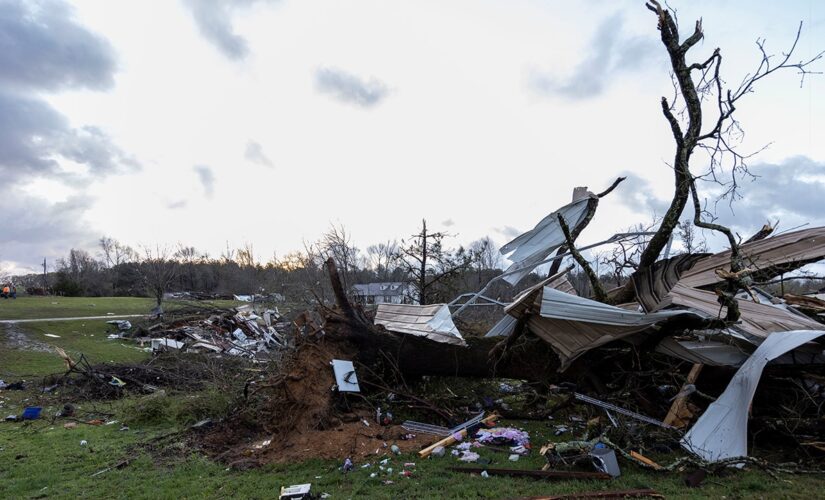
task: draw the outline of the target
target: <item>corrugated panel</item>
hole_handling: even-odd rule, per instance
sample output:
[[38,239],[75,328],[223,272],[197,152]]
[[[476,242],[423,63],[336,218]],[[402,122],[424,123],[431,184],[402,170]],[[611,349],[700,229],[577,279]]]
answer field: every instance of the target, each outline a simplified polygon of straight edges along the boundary
[[620,308],[564,293],[545,286],[542,294],[540,315],[532,315],[528,320],[528,327],[534,334],[549,342],[562,361],[560,370],[566,369],[573,360],[590,350],[613,341],[618,340],[648,329],[663,322],[679,317],[699,317],[694,313],[687,311],[665,311],[647,314]]
[[714,341],[679,341],[668,337],[659,342],[656,348],[657,352],[664,354],[696,364],[703,364],[713,366],[740,366],[751,354],[736,346]]
[[[758,280],[764,280],[800,267],[808,263],[825,258],[825,227],[818,227],[784,234],[745,244],[739,249],[745,258],[745,266],[760,270],[756,275]],[[728,250],[699,261],[688,271],[683,274],[679,283],[688,287],[704,287],[721,281],[715,273],[716,269],[730,269],[730,251]]]
[[665,298],[667,294],[680,279],[683,274],[692,268],[697,261],[707,258],[711,254],[685,254],[658,261],[651,267],[633,274],[632,278],[637,300],[641,304],[645,311],[653,311],[657,309],[657,305]]
[[548,278],[522,291],[512,302],[503,309],[505,313],[517,318],[524,314],[530,305],[540,305],[539,299],[543,288],[547,286],[560,291],[574,295],[578,294],[564,275],[569,270]]
[[[752,342],[759,343],[771,333],[776,332],[795,330],[825,330],[825,326],[811,319],[771,305],[740,300],[739,305],[741,316],[740,321],[733,328],[743,332],[751,337]],[[679,282],[669,293],[666,299],[660,303],[658,307],[678,306],[685,307],[702,313],[708,318],[725,317],[726,311],[723,307],[721,312],[717,299],[717,295],[713,292],[688,287]]]
[[389,331],[425,337],[434,341],[459,345],[467,345],[451,318],[449,308],[446,304],[423,305],[380,304],[377,309],[374,322],[383,326]]
[[696,315],[685,311],[663,311],[647,314],[601,303],[596,301],[564,293],[546,286],[543,291],[540,313],[542,317],[579,322],[618,326],[640,326],[644,328],[674,316]]
[[588,202],[592,198],[588,197],[575,201],[565,206],[545,217],[531,230],[520,235],[500,248],[500,252],[514,263],[504,273],[521,269],[521,271],[502,278],[513,286],[527,275],[542,261],[566,241],[558,221],[558,213],[562,215],[571,229],[577,226],[587,213]]
[[512,334],[518,319],[509,315],[505,315],[502,319],[493,326],[484,336],[487,337],[508,336]]

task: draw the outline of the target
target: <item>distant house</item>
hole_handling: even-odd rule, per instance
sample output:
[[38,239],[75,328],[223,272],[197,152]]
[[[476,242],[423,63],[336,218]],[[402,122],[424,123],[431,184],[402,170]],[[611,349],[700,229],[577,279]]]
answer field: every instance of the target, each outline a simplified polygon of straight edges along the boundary
[[352,289],[357,301],[363,304],[380,304],[384,303],[397,304],[411,303],[410,297],[411,295],[408,285],[401,282],[385,282],[381,283],[355,284]]

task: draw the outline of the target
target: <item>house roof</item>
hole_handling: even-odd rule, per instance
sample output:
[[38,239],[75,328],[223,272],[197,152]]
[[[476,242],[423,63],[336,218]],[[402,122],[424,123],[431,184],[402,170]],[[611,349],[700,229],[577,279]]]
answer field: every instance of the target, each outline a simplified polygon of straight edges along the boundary
[[352,287],[356,295],[367,296],[396,296],[403,295],[406,291],[406,285],[402,282],[384,282],[380,283],[355,284]]

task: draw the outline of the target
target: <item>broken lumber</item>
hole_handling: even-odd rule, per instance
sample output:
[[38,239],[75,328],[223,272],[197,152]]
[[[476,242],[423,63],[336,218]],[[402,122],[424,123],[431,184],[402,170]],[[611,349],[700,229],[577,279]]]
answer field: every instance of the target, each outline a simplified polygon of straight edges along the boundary
[[541,479],[598,479],[607,480],[611,479],[611,475],[600,472],[559,471],[529,470],[471,467],[449,467],[446,469],[453,472],[476,473],[486,472],[490,475],[502,475],[518,477],[520,476],[531,477]]
[[[688,422],[684,418],[688,417],[684,414],[687,410],[686,405],[686,401],[688,394],[675,399],[662,423],[678,428],[682,428],[686,426]],[[687,386],[695,383],[704,365],[698,363],[693,365],[680,391],[683,392],[686,390]]]
[[556,500],[579,499],[611,499],[634,498],[663,498],[665,497],[654,489],[645,488],[641,489],[585,492],[546,496],[534,496],[517,498],[512,500]]
[[[462,439],[467,436],[467,429],[464,429],[446,437],[431,445],[419,451],[419,457],[425,458],[431,454],[434,449],[440,446],[445,447],[449,446],[459,440],[454,436],[460,435]],[[480,423],[494,422],[499,416],[495,414],[493,414],[481,420]]]

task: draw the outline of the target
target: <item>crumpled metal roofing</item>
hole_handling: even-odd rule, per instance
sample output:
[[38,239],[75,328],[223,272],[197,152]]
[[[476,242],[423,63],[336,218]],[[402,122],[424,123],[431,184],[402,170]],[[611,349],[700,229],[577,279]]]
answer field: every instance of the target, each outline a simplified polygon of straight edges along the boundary
[[388,304],[384,303],[378,306],[374,323],[382,325],[388,330],[401,333],[424,337],[433,341],[466,346],[464,339],[452,320],[449,308],[446,304],[419,305]]
[[706,258],[711,254],[684,254],[661,260],[656,262],[649,268],[633,274],[632,278],[637,300],[645,311],[656,311],[658,305],[681,278],[683,274],[692,268],[697,262]]
[[558,214],[561,214],[571,229],[577,226],[585,216],[591,197],[587,196],[562,207],[544,218],[532,229],[518,236],[514,239],[501,247],[500,253],[514,263],[504,271],[507,272],[522,270],[502,278],[513,286],[531,272],[542,261],[566,241],[558,221]]
[[806,343],[825,335],[823,331],[784,331],[771,334],[742,365],[719,398],[709,406],[683,438],[681,443],[684,448],[710,462],[736,457],[747,456],[747,429],[749,408],[764,368],[768,362]]
[[[741,245],[740,249],[746,266],[758,270],[753,276],[757,281],[769,279],[782,273],[790,271],[812,262],[825,258],[825,227],[817,227],[783,234]],[[716,269],[730,269],[730,251],[728,250],[698,261],[690,270],[683,273],[678,283],[688,287],[705,287],[722,281],[715,273]]]
[[588,351],[605,344],[654,327],[671,319],[684,318],[702,319],[694,312],[681,310],[656,312],[647,314],[605,304],[588,299],[564,293],[549,287],[544,287],[541,300],[540,314],[529,316],[527,326],[532,332],[550,344],[561,360],[560,372],[565,370],[575,359]]
[[[752,343],[759,343],[771,333],[775,332],[795,330],[825,330],[825,325],[799,314],[767,304],[763,304],[745,300],[738,300],[741,315],[740,321],[730,328],[743,332]],[[674,306],[679,306],[700,312],[706,317],[713,318],[720,316],[720,306],[717,300],[717,295],[713,292],[687,287],[680,282],[669,292],[667,297],[657,306],[660,308]],[[721,317],[725,316],[726,312],[723,307]]]
[[698,316],[690,311],[662,311],[651,313],[638,312],[598,302],[593,300],[564,293],[549,287],[544,287],[542,297],[540,315],[545,318],[549,318],[615,326],[637,326],[645,328],[670,317],[688,315]]

